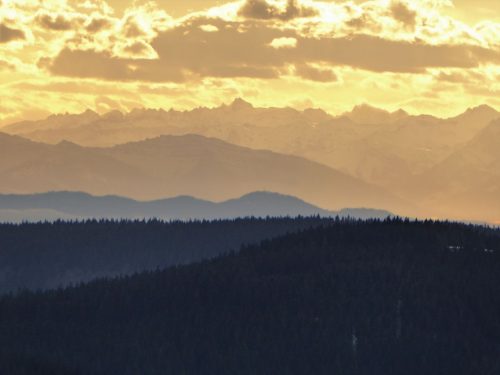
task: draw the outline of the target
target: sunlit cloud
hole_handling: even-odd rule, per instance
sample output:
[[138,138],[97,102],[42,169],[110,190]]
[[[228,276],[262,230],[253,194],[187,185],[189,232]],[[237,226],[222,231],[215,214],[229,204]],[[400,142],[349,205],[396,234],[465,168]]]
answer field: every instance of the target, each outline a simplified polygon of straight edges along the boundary
[[206,32],[215,32],[219,31],[218,27],[215,26],[210,24],[200,25],[200,29]]
[[274,48],[280,49],[281,48],[293,48],[297,46],[297,39],[292,37],[279,37],[281,38],[276,38],[271,41],[270,46]]
[[307,6],[300,3],[296,0],[287,0],[286,2],[282,2],[269,0],[246,0],[237,13],[241,16],[249,18],[258,19],[269,20],[273,19],[285,21],[297,18],[305,18],[319,15],[318,10],[314,7]]

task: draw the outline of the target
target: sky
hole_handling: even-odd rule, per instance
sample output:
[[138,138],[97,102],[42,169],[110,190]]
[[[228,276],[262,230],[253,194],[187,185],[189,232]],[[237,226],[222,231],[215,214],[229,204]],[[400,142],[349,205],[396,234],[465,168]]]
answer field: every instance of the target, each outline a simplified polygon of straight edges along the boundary
[[241,97],[258,106],[289,106],[297,108],[319,107],[333,114],[343,113],[362,102],[392,111],[402,108],[411,113],[427,113],[442,117],[455,115],[470,107],[486,103],[500,109],[500,0],[383,0],[361,1],[269,0],[241,0],[237,1],[185,0],[130,1],[122,0],[0,0],[0,125],[26,119],[38,119],[53,113],[80,112],[91,109],[101,113],[113,110],[128,111],[138,107],[189,109],[201,106],[214,107]]

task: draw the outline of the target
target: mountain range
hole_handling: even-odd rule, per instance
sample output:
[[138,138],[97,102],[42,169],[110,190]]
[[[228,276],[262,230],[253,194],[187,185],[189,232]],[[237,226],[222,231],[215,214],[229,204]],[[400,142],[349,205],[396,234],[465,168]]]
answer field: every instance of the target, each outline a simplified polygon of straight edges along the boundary
[[64,140],[91,147],[107,147],[164,135],[176,135],[195,134],[213,137],[238,145],[255,149],[265,149],[280,153],[300,156],[326,165],[371,183],[386,187],[390,187],[427,170],[459,150],[493,120],[500,118],[500,113],[493,108],[485,105],[472,108],[453,118],[443,119],[427,115],[412,116],[401,109],[392,113],[366,105],[360,105],[340,116],[332,116],[320,109],[308,109],[301,111],[291,108],[257,108],[242,99],[236,99],[232,104],[214,108],[198,108],[188,111],[137,109],[129,113],[114,111],[101,115],[89,110],[79,115],[54,115],[40,121],[27,121],[6,126],[1,131],[42,142],[56,144]]
[[444,160],[428,170],[408,181],[401,191],[406,191],[408,199],[419,199],[423,206],[432,207],[437,216],[448,215],[452,217],[457,217],[466,213],[469,217],[486,218],[495,223],[500,223],[500,120],[496,120],[483,129],[469,142],[459,150],[453,153]]
[[99,197],[79,192],[49,192],[49,193],[30,195],[0,195],[0,222],[27,222],[63,220],[102,219],[126,219],[199,220],[228,219],[242,217],[294,217],[298,216],[349,217],[357,219],[378,218],[382,219],[393,215],[388,211],[369,209],[344,209],[340,211],[328,211],[312,205],[294,197],[268,192],[255,192],[238,198],[217,203],[185,196],[153,201],[142,202],[127,198],[115,196],[103,196]]
[[189,111],[139,109],[126,113],[115,111],[100,115],[89,110],[81,114],[53,115],[42,121],[27,121],[6,126],[0,130],[12,135],[0,134],[0,193],[18,193],[27,194],[61,190],[82,191],[96,195],[119,195],[141,200],[154,200],[181,195],[187,195],[211,201],[223,201],[257,191],[271,191],[294,196],[328,210],[338,210],[344,207],[364,207],[385,209],[406,216],[412,216],[500,222],[500,210],[497,197],[500,190],[499,124],[500,113],[493,108],[485,105],[472,108],[455,117],[443,119],[427,115],[414,116],[402,110],[389,112],[366,105],[361,105],[340,116],[332,116],[320,109],[258,108],[240,98],[232,103],[215,108],[199,108]]
[[347,207],[383,208],[398,213],[409,207],[405,201],[387,192],[383,189],[318,163],[295,156],[278,154],[270,151],[254,150],[234,145],[215,139],[197,135],[167,136],[105,148],[94,148],[84,147],[65,141],[55,145],[38,143],[15,136],[0,135],[0,194],[28,194],[52,191],[82,191],[96,195],[119,195],[139,200],[154,200],[184,195],[215,201],[227,200],[257,191],[269,191],[294,196],[328,210],[337,210]]

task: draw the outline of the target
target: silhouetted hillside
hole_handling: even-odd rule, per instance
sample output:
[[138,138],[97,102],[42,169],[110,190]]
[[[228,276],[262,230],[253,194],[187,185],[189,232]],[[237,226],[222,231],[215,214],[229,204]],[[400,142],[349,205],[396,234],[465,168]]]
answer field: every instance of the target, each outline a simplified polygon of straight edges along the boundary
[[257,192],[245,195],[239,198],[221,202],[214,202],[202,200],[187,196],[183,196],[161,200],[144,202],[116,196],[93,196],[85,193],[75,192],[51,192],[42,194],[28,195],[0,195],[0,222],[10,223],[64,220],[105,219],[150,219],[171,220],[224,219],[242,217],[259,217],[336,216],[358,218],[385,218],[393,215],[388,211],[358,208],[354,209],[344,209],[338,212],[325,210],[307,203],[297,198],[269,192]]
[[31,359],[35,362],[55,364],[90,375],[111,374],[131,375],[176,374],[253,374],[434,375],[452,374],[457,375],[498,374],[500,370],[500,272],[500,232],[482,228],[455,224],[392,220],[384,222],[338,222],[247,247],[240,252],[197,264],[144,274],[117,280],[103,280],[73,289],[0,298],[0,345],[7,356]]
[[0,225],[0,293],[26,288],[32,289],[57,287],[90,280],[100,277],[122,275],[196,261],[213,257],[232,250],[238,250],[242,244],[257,243],[262,240],[298,230],[331,222],[332,219],[310,218],[252,219],[254,218],[210,222],[206,221],[165,223],[158,221],[92,221],[68,223],[62,222],[15,225]]

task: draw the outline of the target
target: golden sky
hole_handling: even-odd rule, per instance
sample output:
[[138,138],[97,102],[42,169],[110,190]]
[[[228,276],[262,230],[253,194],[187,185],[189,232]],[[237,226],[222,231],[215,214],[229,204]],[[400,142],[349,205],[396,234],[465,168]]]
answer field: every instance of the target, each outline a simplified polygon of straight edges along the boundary
[[456,114],[468,107],[486,103],[500,109],[500,0],[374,0],[370,1],[252,0],[227,1],[187,0],[130,1],[122,0],[0,0],[0,125],[17,120],[39,118],[55,112],[80,112],[88,108],[103,112],[115,109],[125,111],[140,107],[188,109],[199,106],[216,106],[240,96],[259,106],[320,107],[334,114],[343,112],[360,103],[366,103],[390,110],[403,108],[412,113],[429,113],[444,117]]

